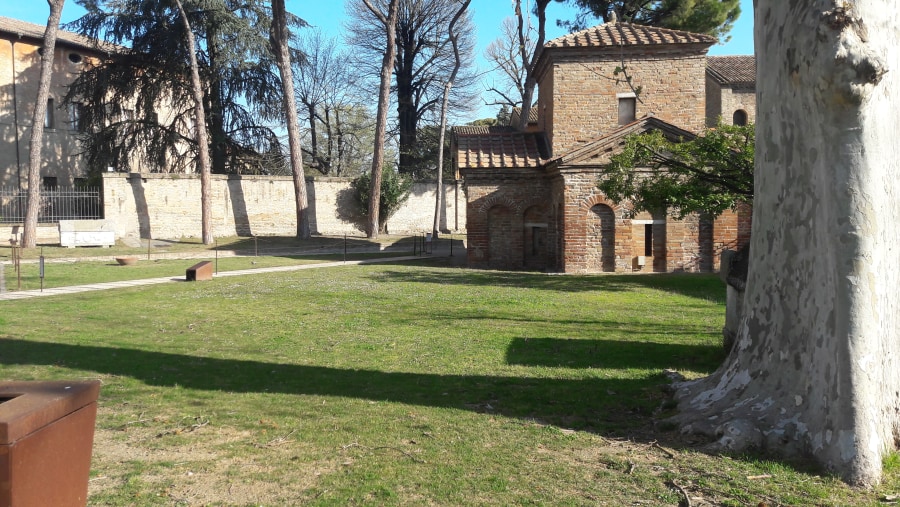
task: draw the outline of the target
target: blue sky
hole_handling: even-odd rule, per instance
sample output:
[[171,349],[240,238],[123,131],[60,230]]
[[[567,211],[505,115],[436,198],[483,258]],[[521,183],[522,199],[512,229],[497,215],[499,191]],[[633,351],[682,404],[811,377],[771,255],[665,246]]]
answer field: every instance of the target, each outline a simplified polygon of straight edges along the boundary
[[[477,30],[479,66],[482,72],[490,68],[481,56],[487,45],[499,36],[499,29],[503,19],[513,14],[511,0],[473,0],[471,5]],[[332,36],[340,35],[344,18],[344,2],[340,0],[286,0],[287,9]],[[712,55],[740,55],[753,53],[753,21],[752,0],[741,0],[742,13],[731,33],[731,40],[727,43],[713,46],[708,53]],[[44,25],[49,14],[49,8],[46,2],[39,0],[0,0],[0,15]],[[548,40],[565,34],[564,30],[556,26],[556,19],[570,19],[574,17],[574,11],[569,7],[552,1],[548,8]],[[84,14],[84,10],[73,0],[67,0],[62,15],[62,22],[72,21]],[[487,116],[486,111],[480,111],[479,116]]]

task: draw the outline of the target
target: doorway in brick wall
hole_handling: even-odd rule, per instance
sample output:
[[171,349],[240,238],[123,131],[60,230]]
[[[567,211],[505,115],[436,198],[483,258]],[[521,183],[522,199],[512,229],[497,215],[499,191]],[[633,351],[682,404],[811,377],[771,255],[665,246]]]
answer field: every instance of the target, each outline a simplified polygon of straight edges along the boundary
[[531,270],[546,270],[548,267],[548,219],[546,209],[542,206],[531,206],[525,212],[523,218],[524,227],[523,232],[524,239],[523,243],[524,263],[525,268]]
[[588,258],[592,260],[589,270],[593,271],[614,272],[616,267],[615,262],[616,258],[615,245],[615,213],[611,207],[603,204],[598,204],[591,207],[590,223],[588,227],[587,250]]

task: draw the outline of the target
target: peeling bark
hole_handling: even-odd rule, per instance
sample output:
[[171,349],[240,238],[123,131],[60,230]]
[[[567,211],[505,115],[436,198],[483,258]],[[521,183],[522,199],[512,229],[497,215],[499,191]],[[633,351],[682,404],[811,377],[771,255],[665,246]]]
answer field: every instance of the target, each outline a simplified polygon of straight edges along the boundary
[[758,106],[755,196],[750,267],[737,341],[724,365],[710,377],[676,385],[680,412],[675,418],[685,431],[716,436],[715,449],[739,451],[753,446],[779,455],[810,457],[854,485],[874,485],[880,481],[883,455],[895,448],[900,432],[900,302],[897,291],[900,281],[896,263],[900,232],[897,226],[900,164],[895,152],[900,107],[893,94],[900,84],[900,16],[889,0],[860,0],[851,4],[834,0],[756,0],[757,102]]

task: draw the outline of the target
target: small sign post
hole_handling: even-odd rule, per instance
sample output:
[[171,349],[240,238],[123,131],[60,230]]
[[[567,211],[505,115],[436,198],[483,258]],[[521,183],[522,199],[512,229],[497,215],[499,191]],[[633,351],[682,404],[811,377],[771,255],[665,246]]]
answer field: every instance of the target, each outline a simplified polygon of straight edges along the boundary
[[45,273],[45,259],[43,253],[43,246],[41,249],[41,254],[39,260],[39,269],[40,283],[40,287],[41,293],[43,290],[43,285]]

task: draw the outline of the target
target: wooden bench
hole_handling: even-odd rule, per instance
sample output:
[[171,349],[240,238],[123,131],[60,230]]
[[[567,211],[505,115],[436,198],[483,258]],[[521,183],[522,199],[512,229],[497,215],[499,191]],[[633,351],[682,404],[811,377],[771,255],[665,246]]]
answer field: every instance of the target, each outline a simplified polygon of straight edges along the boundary
[[210,261],[202,261],[187,269],[186,272],[186,281],[197,281],[212,280],[213,276],[213,263]]
[[112,224],[104,220],[60,220],[58,226],[61,246],[71,248],[82,246],[96,246],[109,247],[115,245],[115,233]]

